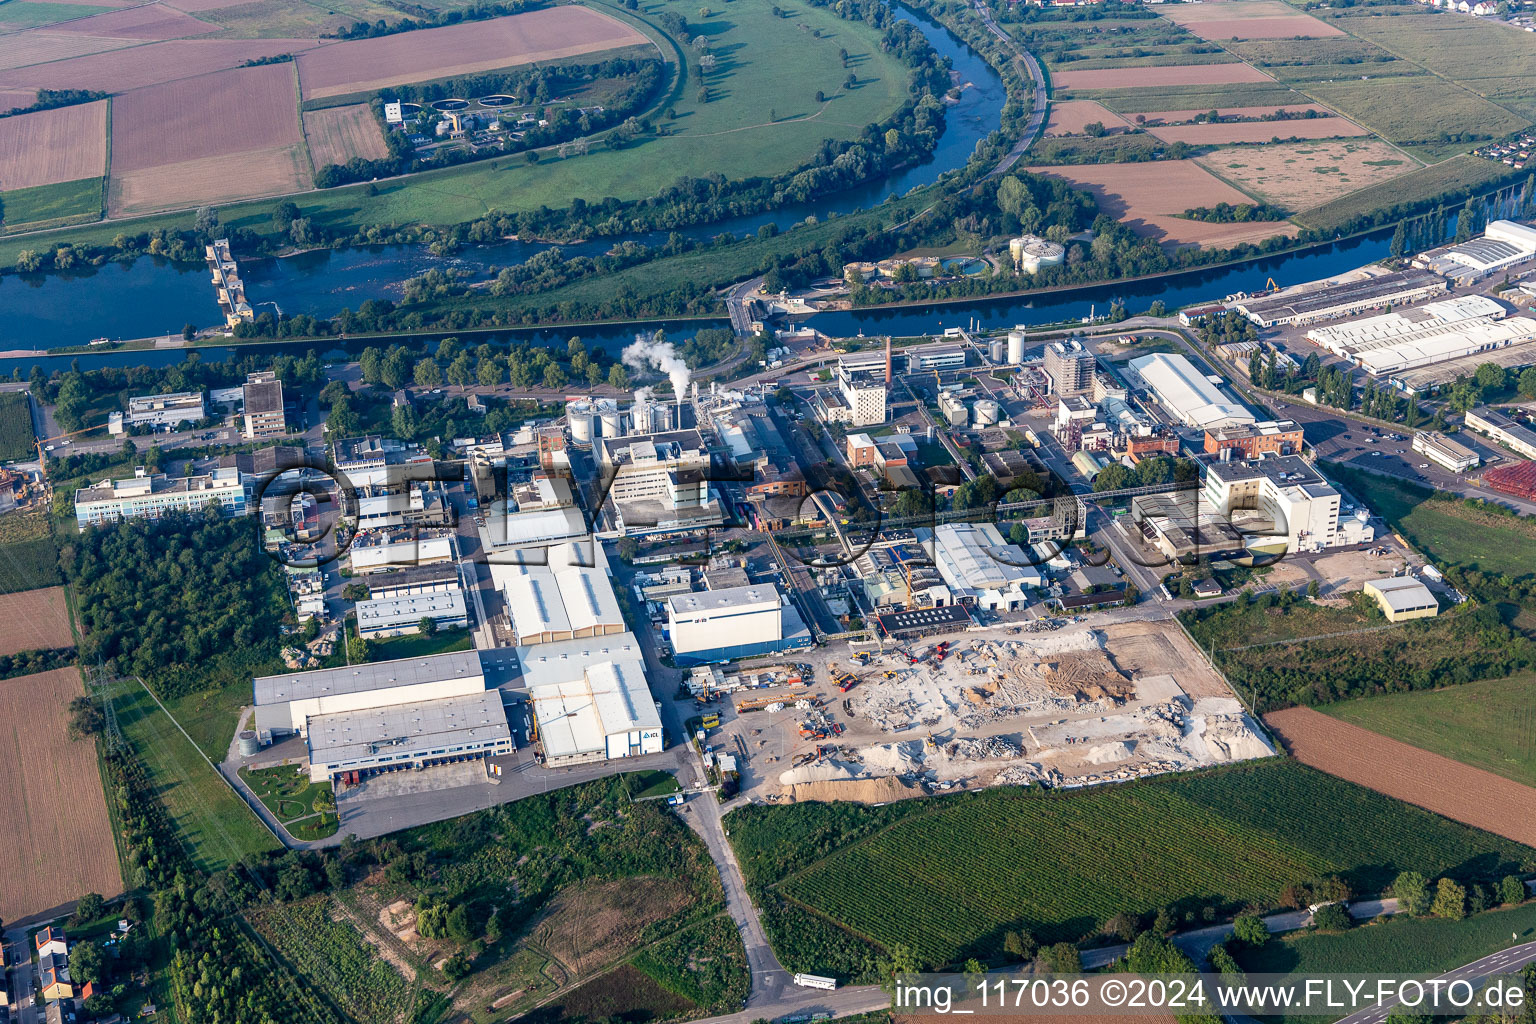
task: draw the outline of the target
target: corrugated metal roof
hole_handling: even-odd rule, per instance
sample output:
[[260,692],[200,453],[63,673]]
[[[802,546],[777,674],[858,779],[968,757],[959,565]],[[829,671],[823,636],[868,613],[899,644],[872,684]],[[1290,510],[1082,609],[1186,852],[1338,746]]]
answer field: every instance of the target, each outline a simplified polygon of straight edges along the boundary
[[311,762],[329,764],[360,759],[382,752],[421,755],[439,749],[470,743],[480,744],[512,738],[499,691],[487,692],[358,711],[316,716],[308,720],[307,739]]
[[474,650],[432,656],[261,677],[253,681],[254,701],[255,705],[269,705],[295,700],[472,677],[484,679],[479,656]]

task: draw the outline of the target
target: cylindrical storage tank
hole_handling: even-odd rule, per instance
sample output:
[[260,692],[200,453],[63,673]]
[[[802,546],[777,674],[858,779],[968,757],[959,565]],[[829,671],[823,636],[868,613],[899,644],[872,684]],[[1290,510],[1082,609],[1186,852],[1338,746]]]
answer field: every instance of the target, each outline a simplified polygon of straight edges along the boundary
[[979,399],[974,403],[973,408],[974,425],[979,428],[996,425],[999,421],[1001,414],[1001,407],[997,401],[990,399]]
[[937,272],[940,263],[938,258],[927,256],[913,257],[909,262],[914,268],[919,278],[933,278]]
[[651,432],[650,407],[648,403],[637,400],[629,407],[630,425],[630,434],[646,434]]
[[852,262],[844,265],[843,272],[845,282],[851,283],[856,275],[860,281],[867,283],[876,280],[879,276],[879,266],[872,262]]
[[1013,365],[1022,364],[1024,357],[1024,349],[1026,337],[1025,329],[1021,326],[1009,332],[1007,339],[1007,363]]
[[572,441],[578,444],[589,444],[593,441],[594,411],[592,404],[586,401],[579,401],[568,404],[567,409],[567,415]]
[[1015,267],[1019,267],[1023,261],[1025,248],[1032,242],[1036,240],[1035,236],[1022,236],[1011,239],[1009,243],[1009,251],[1011,259]]
[[1041,267],[1060,265],[1064,262],[1065,248],[1059,243],[1041,240],[1035,240],[1024,247],[1022,258],[1022,269],[1029,274],[1036,274]]
[[990,355],[991,361],[995,364],[1002,364],[1006,358],[1007,346],[1005,339],[998,338],[991,341],[990,346]]
[[887,278],[894,278],[901,267],[905,265],[906,261],[898,259],[886,259],[878,262],[877,266],[880,276]]
[[253,730],[244,730],[238,733],[238,751],[241,756],[251,756],[259,753],[259,743],[257,733]]
[[623,436],[623,417],[616,402],[609,400],[605,400],[597,405],[597,413],[601,428],[601,435],[605,438],[615,438]]

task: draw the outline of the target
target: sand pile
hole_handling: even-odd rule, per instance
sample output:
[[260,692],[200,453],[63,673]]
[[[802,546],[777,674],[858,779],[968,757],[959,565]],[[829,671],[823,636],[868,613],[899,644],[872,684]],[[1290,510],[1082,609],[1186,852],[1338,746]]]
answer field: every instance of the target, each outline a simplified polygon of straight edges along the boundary
[[783,786],[792,786],[807,783],[816,783],[852,779],[857,776],[853,767],[830,760],[825,760],[784,771],[779,775],[779,783]]
[[901,773],[912,772],[921,770],[924,757],[922,744],[917,741],[903,742],[877,745],[861,748],[859,752],[867,768],[872,771]]
[[871,804],[876,804],[926,795],[926,791],[919,786],[909,785],[894,777],[877,779],[865,779],[853,781],[834,781],[798,784],[786,788],[782,793],[784,803],[818,801],[824,802],[843,801]]
[[1132,755],[1137,741],[1118,741],[1093,747],[1087,752],[1086,759],[1090,762],[1097,765],[1108,764],[1128,760]]

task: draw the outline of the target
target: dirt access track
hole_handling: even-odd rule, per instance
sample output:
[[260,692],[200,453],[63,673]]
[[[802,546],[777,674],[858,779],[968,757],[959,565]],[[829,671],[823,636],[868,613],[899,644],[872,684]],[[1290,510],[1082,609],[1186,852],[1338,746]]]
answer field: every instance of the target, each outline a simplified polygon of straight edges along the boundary
[[1536,790],[1518,783],[1333,718],[1310,708],[1298,707],[1265,715],[1265,723],[1279,736],[1291,754],[1309,766],[1452,819],[1528,845],[1536,845]]

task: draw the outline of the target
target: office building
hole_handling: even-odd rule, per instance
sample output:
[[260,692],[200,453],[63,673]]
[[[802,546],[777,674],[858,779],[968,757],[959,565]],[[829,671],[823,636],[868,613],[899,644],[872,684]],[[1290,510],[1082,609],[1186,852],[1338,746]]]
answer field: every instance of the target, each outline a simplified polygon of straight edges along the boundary
[[1476,452],[1438,432],[1430,431],[1420,431],[1415,434],[1412,443],[1412,449],[1454,473],[1460,473],[1477,466],[1481,461]]
[[218,468],[208,474],[174,479],[161,474],[152,474],[144,467],[136,467],[132,478],[104,481],[77,491],[74,502],[78,528],[82,530],[89,526],[132,518],[156,518],[168,512],[197,512],[216,502],[224,515],[243,515],[249,511],[249,496],[236,468]]
[[1527,459],[1536,459],[1536,432],[1514,419],[1488,406],[1482,406],[1470,410],[1464,415],[1465,426],[1485,435]]
[[1204,452],[1226,458],[1253,459],[1268,456],[1298,455],[1302,452],[1304,444],[1303,429],[1292,420],[1268,421],[1207,429],[1204,434]]
[[400,636],[420,633],[422,621],[430,620],[438,630],[468,628],[468,619],[464,590],[456,589],[404,594],[356,602],[358,634],[365,638]]
[[243,390],[243,436],[248,440],[277,436],[286,433],[283,390],[282,383],[271,370],[249,374]]
[[1044,371],[1050,380],[1052,392],[1059,397],[1070,397],[1089,394],[1093,391],[1096,362],[1094,355],[1088,351],[1080,340],[1075,338],[1048,343],[1044,349]]
[[140,427],[148,425],[160,428],[172,429],[182,423],[202,420],[207,414],[203,392],[195,391],[131,397],[125,421],[128,427]]

